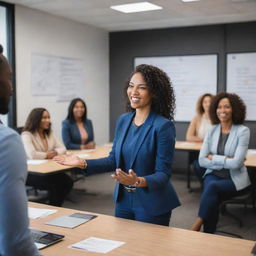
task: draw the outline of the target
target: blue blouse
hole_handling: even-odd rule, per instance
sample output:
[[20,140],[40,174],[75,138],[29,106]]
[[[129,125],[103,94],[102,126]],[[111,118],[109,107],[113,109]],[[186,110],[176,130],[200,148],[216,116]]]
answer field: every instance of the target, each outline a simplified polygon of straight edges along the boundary
[[143,126],[144,125],[136,126],[135,124],[131,123],[131,124],[125,138],[122,148],[122,163],[121,165],[123,170],[128,173],[132,156],[132,154],[137,143],[140,135],[141,134],[140,131]]
[[[82,143],[82,141],[79,129],[76,123],[68,120],[64,120],[62,123],[62,138],[65,145],[67,149],[80,149],[80,147]],[[94,141],[94,135],[92,121],[88,119],[86,119],[83,124],[85,129],[88,134],[87,144],[88,143]]]

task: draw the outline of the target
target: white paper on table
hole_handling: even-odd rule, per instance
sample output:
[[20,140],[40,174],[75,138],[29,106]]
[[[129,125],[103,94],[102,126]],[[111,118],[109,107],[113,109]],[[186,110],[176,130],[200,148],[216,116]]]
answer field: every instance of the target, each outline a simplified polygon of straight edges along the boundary
[[107,253],[118,247],[119,247],[126,243],[124,242],[117,241],[104,239],[93,237],[89,237],[89,238],[74,244],[68,247],[71,248],[75,249],[86,250],[92,252],[103,253]]
[[80,151],[87,153],[86,152],[88,153],[93,152],[96,150],[94,149],[84,149]]
[[104,146],[108,147],[112,147],[113,145],[113,143],[105,143]]
[[75,154],[77,157],[82,158],[87,158],[91,155],[85,154]]
[[57,212],[57,210],[44,209],[38,208],[28,207],[28,214],[30,219],[35,219],[44,217]]
[[27,165],[38,165],[48,162],[48,160],[38,160],[34,159],[32,160],[27,160]]
[[256,154],[256,149],[248,149],[247,154]]

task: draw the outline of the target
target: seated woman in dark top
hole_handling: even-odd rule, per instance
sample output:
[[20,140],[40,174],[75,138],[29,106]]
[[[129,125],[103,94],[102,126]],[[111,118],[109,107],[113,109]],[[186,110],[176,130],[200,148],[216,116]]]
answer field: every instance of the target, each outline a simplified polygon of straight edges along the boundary
[[68,114],[66,119],[62,123],[62,138],[65,145],[67,149],[91,149],[95,148],[93,128],[91,120],[87,119],[87,108],[85,103],[81,98],[76,98],[71,101],[68,110]]
[[231,197],[242,193],[249,188],[250,182],[248,174],[244,162],[248,148],[250,133],[249,129],[243,125],[246,113],[246,108],[240,97],[235,94],[232,94],[223,92],[218,94],[212,101],[209,114],[213,125],[205,138],[199,156],[199,165],[207,169],[204,175],[204,189],[200,201],[200,206],[198,216],[191,229],[198,232],[203,224],[205,233],[211,233],[215,232],[219,214],[219,205],[224,195],[227,199]]

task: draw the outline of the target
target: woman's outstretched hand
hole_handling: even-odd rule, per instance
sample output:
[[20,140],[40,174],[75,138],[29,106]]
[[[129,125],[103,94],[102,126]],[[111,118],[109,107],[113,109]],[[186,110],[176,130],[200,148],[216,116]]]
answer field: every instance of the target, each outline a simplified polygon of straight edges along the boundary
[[73,154],[69,155],[59,155],[54,157],[53,160],[58,163],[64,165],[66,165],[81,168],[85,168],[87,164],[86,164],[85,160],[80,158]]

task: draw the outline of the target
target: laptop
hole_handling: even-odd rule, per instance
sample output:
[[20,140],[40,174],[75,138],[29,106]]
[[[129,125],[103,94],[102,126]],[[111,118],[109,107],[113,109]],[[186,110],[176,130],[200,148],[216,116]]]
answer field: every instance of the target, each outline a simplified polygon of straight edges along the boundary
[[60,241],[64,238],[64,235],[61,235],[48,232],[41,231],[33,229],[29,229],[31,230],[31,235],[33,240],[35,244],[38,249],[42,249],[48,246],[56,243]]

